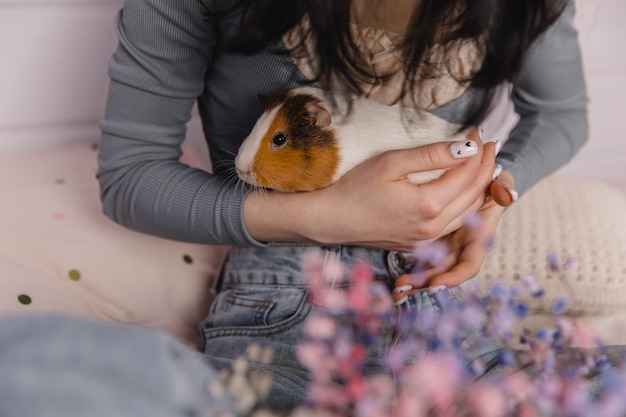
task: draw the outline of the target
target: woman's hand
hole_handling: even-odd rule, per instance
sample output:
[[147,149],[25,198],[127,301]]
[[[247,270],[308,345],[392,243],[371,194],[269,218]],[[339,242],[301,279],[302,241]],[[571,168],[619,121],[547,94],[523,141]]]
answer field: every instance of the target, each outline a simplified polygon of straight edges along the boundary
[[[429,241],[444,236],[461,227],[466,214],[478,210],[484,200],[495,169],[493,143],[486,144],[474,143],[475,152],[461,152],[465,158],[454,157],[449,144],[444,142],[405,150],[390,151],[364,162],[332,185],[324,189],[306,193],[253,192],[246,200],[244,208],[244,219],[248,230],[254,238],[263,241],[292,241],[313,242],[326,245],[333,244],[346,244],[412,252],[419,242]],[[417,185],[410,182],[407,177],[410,173],[444,168],[449,169],[442,177],[431,182]]]
[[426,288],[433,292],[445,287],[454,287],[475,276],[479,271],[485,258],[491,242],[496,232],[497,226],[505,207],[511,204],[517,200],[517,194],[514,190],[514,179],[508,171],[503,171],[490,185],[490,195],[475,214],[470,216],[463,226],[440,240],[448,249],[447,256],[443,257],[437,261],[436,265],[431,265],[413,274],[402,275],[397,279],[393,296],[397,303],[403,302],[407,296],[415,294],[420,290]]

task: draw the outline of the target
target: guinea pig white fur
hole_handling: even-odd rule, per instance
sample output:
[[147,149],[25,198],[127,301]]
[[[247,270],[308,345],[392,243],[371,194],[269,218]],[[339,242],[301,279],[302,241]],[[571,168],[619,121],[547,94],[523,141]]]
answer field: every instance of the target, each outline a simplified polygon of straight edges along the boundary
[[[247,138],[243,142],[235,159],[235,168],[240,179],[253,185],[285,192],[309,191],[325,187],[331,184],[363,161],[388,150],[411,148],[442,141],[457,141],[466,139],[473,129],[458,132],[459,125],[449,123],[427,112],[416,112],[397,105],[389,106],[364,98],[353,99],[348,104],[342,94],[334,96],[337,106],[335,112],[322,91],[315,88],[299,88],[288,92],[279,97],[260,99],[263,111]],[[408,175],[410,181],[417,184],[438,178],[445,170],[412,173]],[[346,118],[346,109],[350,103],[352,108]]]

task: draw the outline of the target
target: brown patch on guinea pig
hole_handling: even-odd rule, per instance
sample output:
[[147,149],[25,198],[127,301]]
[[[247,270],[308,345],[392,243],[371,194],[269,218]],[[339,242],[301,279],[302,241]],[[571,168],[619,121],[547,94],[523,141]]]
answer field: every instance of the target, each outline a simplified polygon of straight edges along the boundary
[[[319,106],[319,100],[312,96],[300,94],[289,96],[277,113],[268,131],[261,140],[261,144],[254,158],[254,177],[258,185],[284,192],[309,191],[325,187],[331,183],[339,164],[339,150],[333,130],[322,126],[317,126],[318,118],[316,114],[312,114],[307,110],[312,102]],[[283,134],[286,139],[283,146],[279,146],[273,141],[278,134]],[[267,171],[262,167],[268,167]]]
[[289,91],[286,91],[281,93],[263,94],[258,94],[258,100],[260,108],[263,112],[268,111],[277,106],[283,103],[289,96],[293,95],[293,92]]

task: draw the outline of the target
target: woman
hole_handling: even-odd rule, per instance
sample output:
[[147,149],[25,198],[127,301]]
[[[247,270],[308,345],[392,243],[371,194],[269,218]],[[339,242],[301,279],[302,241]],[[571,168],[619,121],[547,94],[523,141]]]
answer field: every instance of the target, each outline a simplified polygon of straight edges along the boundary
[[[321,246],[326,254],[348,263],[367,259],[382,279],[389,280],[398,302],[433,309],[432,293],[443,288],[451,292],[478,272],[485,255],[484,240],[493,235],[503,210],[537,181],[566,162],[586,140],[586,97],[576,33],[572,26],[573,2],[550,0],[463,1],[459,0],[344,1],[248,0],[127,0],[116,26],[121,43],[110,64],[111,83],[99,162],[104,211],[120,224],[147,233],[194,242],[240,245],[229,256],[211,313],[203,325],[207,355],[221,367],[243,352],[250,338],[274,348],[279,359],[271,369],[275,376],[274,404],[288,408],[303,400],[307,377],[294,359],[293,348],[301,336],[300,325],[310,308],[298,257],[312,246]],[[287,194],[264,192],[236,185],[221,173],[260,113],[256,100],[258,93],[273,93],[311,84],[391,104],[398,102],[452,124],[477,125],[484,119],[496,89],[506,82],[513,82],[513,99],[521,118],[494,163],[495,145],[477,143],[464,158],[453,158],[446,143],[387,153],[366,162],[329,187],[310,193]],[[186,124],[197,101],[216,176],[178,163]],[[435,239],[447,241],[451,251],[445,263],[424,271],[425,284],[416,285],[406,273],[413,260],[403,255],[421,243]],[[452,168],[440,179],[418,186],[405,181],[408,173],[436,168]],[[475,211],[481,216],[480,228],[464,226],[464,218]]]

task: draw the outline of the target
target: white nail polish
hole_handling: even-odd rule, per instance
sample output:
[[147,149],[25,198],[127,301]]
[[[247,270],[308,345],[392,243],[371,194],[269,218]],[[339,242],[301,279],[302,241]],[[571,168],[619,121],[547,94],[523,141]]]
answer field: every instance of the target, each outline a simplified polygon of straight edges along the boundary
[[482,141],[484,136],[484,132],[483,128],[480,128],[479,126],[478,133],[479,137],[481,140]]
[[439,286],[431,287],[427,289],[428,294],[435,294],[447,288],[445,285],[441,285]]
[[519,197],[518,193],[515,189],[511,188],[507,188],[507,190],[511,196],[513,201],[513,202],[517,202]]
[[405,286],[401,286],[394,289],[393,292],[397,294],[401,294],[412,290],[413,288],[413,286],[409,285],[403,285]]
[[492,181],[493,181],[499,177],[502,172],[503,169],[501,165],[499,164],[497,165],[496,166],[492,177]]
[[498,155],[500,151],[502,146],[502,142],[499,140],[498,139],[495,143],[495,153],[496,157]]
[[462,141],[452,142],[449,147],[450,151],[454,158],[458,159],[467,157],[472,156],[476,154],[478,150],[476,142],[472,140],[466,140]]

